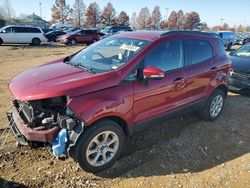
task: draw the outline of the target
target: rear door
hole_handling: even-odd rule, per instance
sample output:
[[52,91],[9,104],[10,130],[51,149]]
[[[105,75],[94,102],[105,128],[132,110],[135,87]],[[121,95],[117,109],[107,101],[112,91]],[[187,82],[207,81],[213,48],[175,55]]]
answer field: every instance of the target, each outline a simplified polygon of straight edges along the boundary
[[15,33],[16,39],[18,42],[19,43],[31,43],[31,40],[29,40],[30,36],[30,34],[26,32],[28,32],[28,31],[26,27],[15,27]]
[[208,41],[204,39],[190,39],[184,41],[186,62],[186,66],[184,70],[187,77],[186,82],[187,80],[188,90],[188,96],[189,96],[188,100],[190,103],[194,102],[199,101],[206,98],[207,97],[207,93],[206,89],[211,83],[216,67],[214,65],[213,67],[214,54],[212,46],[209,41]]
[[144,67],[153,66],[159,68],[165,72],[164,78],[156,80],[149,80],[145,82],[136,80],[134,84],[134,124],[144,120],[159,116],[177,109],[184,105],[185,105],[185,94],[187,86],[185,82],[185,75],[183,71],[184,61],[183,44],[181,40],[173,40],[171,41],[163,41],[157,46],[144,58],[143,63]]

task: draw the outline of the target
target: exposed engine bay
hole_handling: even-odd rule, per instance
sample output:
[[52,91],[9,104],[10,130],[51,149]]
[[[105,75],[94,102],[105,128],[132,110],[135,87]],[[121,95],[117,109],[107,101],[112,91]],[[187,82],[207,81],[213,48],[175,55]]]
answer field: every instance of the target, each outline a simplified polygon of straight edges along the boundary
[[66,150],[75,145],[76,141],[83,130],[84,123],[76,117],[76,115],[67,107],[67,103],[70,99],[66,97],[56,97],[54,98],[45,99],[30,101],[25,101],[25,102],[16,100],[12,101],[11,106],[11,112],[6,114],[10,123],[9,125],[17,140],[20,145],[27,145],[37,143],[50,143],[53,151],[53,155],[57,156],[61,156],[65,154]]
[[[66,106],[67,102],[67,98],[65,97],[58,97],[54,98],[46,99],[24,102],[20,101],[14,101],[15,106],[19,110],[19,114],[23,120],[31,129],[39,131],[52,129],[53,127],[58,126],[61,128],[66,128],[70,130],[74,127],[76,122],[72,119],[73,117],[73,113],[69,110],[68,110]],[[72,118],[68,117],[72,115]]]

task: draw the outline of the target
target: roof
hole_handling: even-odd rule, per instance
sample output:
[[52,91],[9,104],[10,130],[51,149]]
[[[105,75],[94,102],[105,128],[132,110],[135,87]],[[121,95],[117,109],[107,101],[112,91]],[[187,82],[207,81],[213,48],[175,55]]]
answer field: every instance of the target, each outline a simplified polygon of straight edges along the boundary
[[197,35],[204,36],[215,37],[215,35],[213,33],[209,32],[193,31],[181,30],[174,30],[170,31],[144,31],[126,32],[119,34],[115,35],[121,37],[123,37],[134,38],[144,40],[148,40],[152,41],[158,39],[158,38],[170,35]]

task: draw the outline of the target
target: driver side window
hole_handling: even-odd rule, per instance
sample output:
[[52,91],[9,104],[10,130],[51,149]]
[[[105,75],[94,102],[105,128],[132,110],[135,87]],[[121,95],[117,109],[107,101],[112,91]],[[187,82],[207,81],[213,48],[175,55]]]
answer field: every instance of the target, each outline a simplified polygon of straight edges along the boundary
[[13,32],[12,29],[13,31],[12,27],[10,27],[6,28],[6,29],[1,32],[3,33],[12,33]]
[[184,66],[184,62],[183,47],[182,41],[178,40],[174,40],[172,41],[165,41],[163,42],[152,50],[145,58],[144,61],[144,65],[145,67],[152,66],[156,67],[164,71],[169,71],[174,70],[180,68]]

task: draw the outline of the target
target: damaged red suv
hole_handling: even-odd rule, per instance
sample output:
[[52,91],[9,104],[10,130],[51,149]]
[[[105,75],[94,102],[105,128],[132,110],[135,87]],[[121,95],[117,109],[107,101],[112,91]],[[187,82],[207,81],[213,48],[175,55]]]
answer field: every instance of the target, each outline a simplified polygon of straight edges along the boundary
[[25,145],[34,142],[40,142],[51,143],[55,155],[68,154],[85,170],[91,172],[99,172],[111,166],[118,158],[125,144],[126,137],[157,120],[165,120],[171,116],[180,112],[197,111],[206,120],[215,120],[222,113],[228,89],[228,78],[231,67],[231,63],[226,54],[219,38],[213,37],[208,33],[185,31],[173,31],[163,32],[134,32],[124,33],[109,37],[94,44],[73,55],[30,69],[18,75],[9,82],[9,90],[14,99],[11,103],[11,112],[7,113],[12,131],[20,144]]

